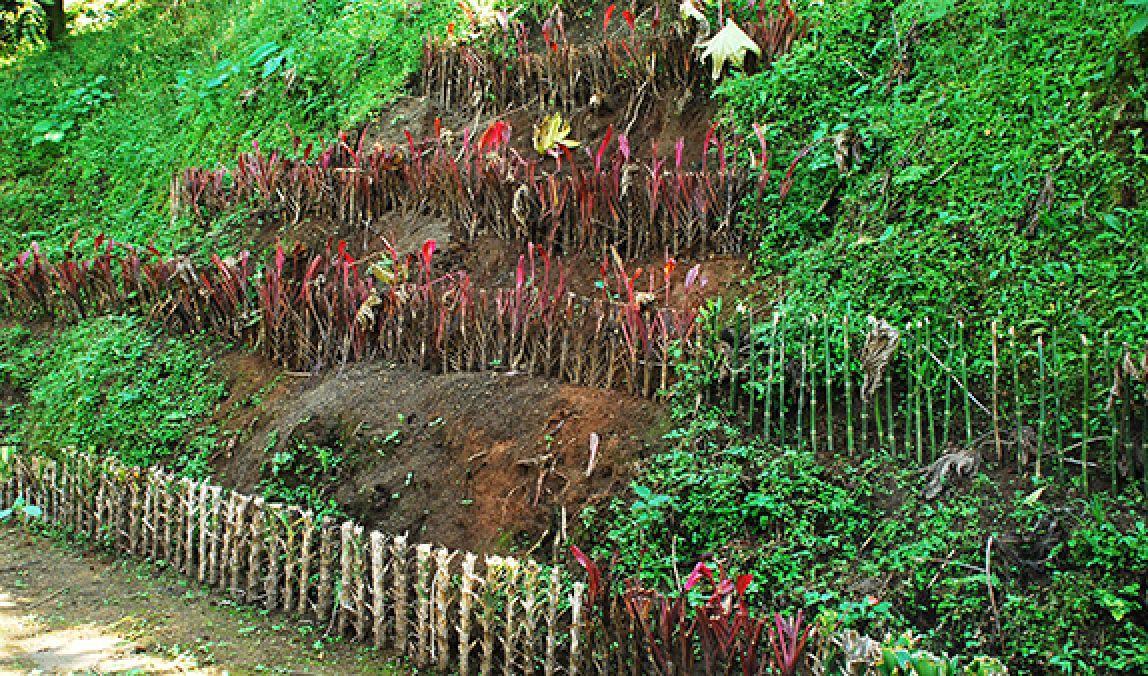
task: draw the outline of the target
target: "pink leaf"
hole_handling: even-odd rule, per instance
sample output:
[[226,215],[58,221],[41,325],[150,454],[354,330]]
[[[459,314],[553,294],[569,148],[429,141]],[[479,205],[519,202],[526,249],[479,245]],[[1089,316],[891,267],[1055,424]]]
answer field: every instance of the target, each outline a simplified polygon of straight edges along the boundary
[[629,161],[631,154],[631,148],[629,140],[627,136],[623,134],[618,136],[618,143],[619,149],[625,161]]
[[684,590],[689,591],[703,578],[713,583],[713,571],[703,562],[699,561],[689,575],[684,584]]
[[686,289],[689,290],[695,283],[701,270],[701,265],[696,263],[687,273],[684,284]]

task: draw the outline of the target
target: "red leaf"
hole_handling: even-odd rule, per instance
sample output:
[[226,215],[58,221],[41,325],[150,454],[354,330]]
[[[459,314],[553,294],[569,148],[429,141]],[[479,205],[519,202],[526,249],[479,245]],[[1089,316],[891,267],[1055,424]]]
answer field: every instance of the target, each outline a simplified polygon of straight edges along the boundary
[[622,14],[624,20],[625,20],[631,31],[635,31],[635,18],[634,14],[630,11],[626,10]]
[[578,562],[587,571],[589,578],[589,595],[592,603],[596,601],[601,590],[601,570],[594,562],[575,545],[571,545],[571,553]]
[[482,153],[495,150],[509,142],[511,129],[509,124],[501,120],[497,120],[490,125],[482,135],[479,142],[479,152]]
[[739,596],[744,595],[746,590],[751,582],[753,578],[752,574],[742,574],[736,578],[736,588]]
[[614,129],[612,124],[610,124],[595,156],[595,170],[600,171],[602,161],[606,151],[612,138]]
[[433,239],[427,239],[424,244],[421,251],[422,260],[424,268],[429,271],[431,265],[431,261],[437,247],[437,242]]
[[603,32],[607,29],[609,23],[616,9],[616,5],[612,4],[607,7],[604,18],[603,23]]

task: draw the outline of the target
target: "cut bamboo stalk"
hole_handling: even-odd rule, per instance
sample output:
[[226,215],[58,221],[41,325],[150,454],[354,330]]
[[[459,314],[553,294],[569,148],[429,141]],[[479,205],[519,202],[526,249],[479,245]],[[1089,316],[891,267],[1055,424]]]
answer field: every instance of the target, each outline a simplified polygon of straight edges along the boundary
[[[128,551],[134,554],[138,554],[139,550],[141,529],[141,517],[142,505],[138,480],[134,476],[129,488],[130,494],[130,517],[128,543]],[[71,513],[70,504],[67,513]]]
[[472,633],[474,628],[475,610],[475,603],[478,599],[478,587],[481,583],[481,579],[476,575],[475,571],[477,556],[471,552],[466,552],[463,559],[459,598],[459,619],[458,626],[459,674],[471,674],[470,658],[473,647]]
[[267,565],[264,580],[264,607],[269,610],[278,610],[281,606],[281,591],[282,567],[284,542],[281,536],[285,518],[284,505],[280,503],[266,503],[264,524],[266,535],[264,546],[266,553]]
[[315,606],[312,602],[311,594],[312,584],[312,568],[315,528],[316,528],[314,514],[309,510],[303,510],[300,515],[300,527],[301,535],[297,583],[297,601],[296,612],[302,617],[314,617]]
[[498,596],[502,589],[501,578],[504,567],[502,557],[487,556],[485,560],[486,570],[484,593],[482,597],[483,605],[480,621],[482,626],[482,654],[479,673],[485,676],[492,674],[495,648],[498,641],[495,635],[494,619],[497,609]]
[[435,553],[434,598],[434,623],[436,638],[435,645],[437,653],[436,660],[439,671],[445,673],[451,665],[451,647],[452,641],[450,615],[452,603],[451,598],[451,584],[450,567],[453,553],[445,548],[439,547]]
[[221,580],[220,569],[220,556],[221,552],[223,520],[222,516],[223,506],[222,488],[218,486],[211,486],[209,490],[211,497],[211,508],[210,525],[211,529],[209,541],[208,570],[208,583],[212,586],[218,586]]
[[197,533],[196,524],[198,504],[197,497],[199,493],[197,485],[192,480],[184,478],[183,483],[183,532],[184,540],[183,545],[182,570],[189,577],[194,577],[197,563],[195,546]]
[[417,642],[416,663],[423,668],[431,665],[431,648],[433,631],[431,625],[431,584],[430,575],[431,553],[432,549],[431,545],[423,543],[416,546],[415,551],[416,578],[415,587],[416,609],[416,628]]
[[518,623],[516,612],[517,591],[520,583],[520,564],[515,558],[507,558],[503,560],[504,571],[505,597],[503,627],[504,631],[503,636],[504,659],[503,672],[506,676],[511,676],[521,667],[519,659],[520,650],[516,638]]
[[409,561],[409,548],[406,535],[393,538],[391,547],[394,576],[393,581],[394,585],[393,590],[395,621],[396,646],[403,654],[410,654],[409,618],[408,611],[409,588],[408,573]]
[[300,516],[301,510],[296,506],[287,506],[283,513],[284,520],[283,555],[283,587],[281,600],[283,609],[288,612],[292,611],[298,606],[297,595],[299,586],[298,573],[299,546],[298,537],[298,528],[301,522]]
[[355,524],[348,520],[342,523],[340,527],[340,573],[339,582],[336,586],[337,596],[334,616],[337,635],[341,636],[345,635],[354,618],[352,617],[354,604],[353,594],[354,564],[354,549],[353,536]]
[[336,542],[334,520],[325,515],[321,520],[319,527],[320,540],[319,544],[318,583],[316,599],[317,619],[322,623],[329,623],[332,611],[334,595],[333,573],[332,568],[335,556]]
[[[179,483],[170,475],[165,475],[165,479],[163,492],[164,500],[163,505],[164,541],[163,559],[171,565],[178,568],[180,536],[179,527],[181,523],[179,505],[179,496],[177,492]],[[99,503],[99,497],[97,497],[97,506]]]
[[264,565],[264,544],[266,537],[266,505],[263,497],[257,496],[253,499],[250,526],[250,546],[247,553],[245,599],[247,603],[255,604],[262,596],[263,581],[262,577],[266,569]]
[[546,618],[547,627],[546,650],[545,661],[543,667],[544,676],[555,676],[559,669],[558,657],[559,617],[559,609],[562,602],[562,575],[560,566],[551,567],[546,607],[547,611]]
[[538,563],[528,559],[520,567],[520,580],[514,593],[522,613],[522,619],[515,624],[515,642],[518,646],[516,652],[521,655],[521,672],[526,673],[535,673],[537,662],[536,650],[539,620],[538,615],[540,607],[539,600],[539,579],[540,571]]
[[245,589],[241,584],[241,574],[254,541],[251,532],[249,516],[252,500],[251,496],[241,495],[238,500],[236,507],[233,529],[234,533],[228,566],[229,570],[228,587],[233,597],[240,599],[245,598]]
[[231,492],[227,497],[222,517],[223,521],[220,531],[222,536],[220,548],[220,566],[219,585],[226,590],[234,592],[234,588],[231,584],[232,576],[232,562],[236,559],[235,550],[235,543],[238,536],[238,507],[239,497],[237,493]]
[[369,536],[371,559],[371,615],[373,622],[372,629],[373,645],[380,649],[386,645],[387,637],[387,623],[386,619],[387,597],[385,578],[388,567],[387,562],[387,549],[385,536],[377,531],[372,531]]

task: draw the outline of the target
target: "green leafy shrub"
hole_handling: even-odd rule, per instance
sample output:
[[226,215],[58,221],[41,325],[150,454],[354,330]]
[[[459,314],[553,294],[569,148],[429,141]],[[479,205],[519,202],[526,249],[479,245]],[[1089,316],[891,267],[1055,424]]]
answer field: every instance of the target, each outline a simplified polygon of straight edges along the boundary
[[5,352],[5,362],[18,364],[9,375],[26,390],[26,400],[18,423],[26,445],[51,452],[67,445],[99,454],[110,454],[132,465],[149,465],[166,460],[180,467],[189,463],[182,444],[203,418],[211,413],[225,391],[211,374],[211,361],[187,341],[168,338],[135,318],[110,317],[86,321],[61,332],[31,360],[26,353],[13,360]]
[[[896,320],[944,314],[1078,324],[1080,329],[1112,328],[1138,338],[1148,323],[1145,210],[1148,181],[1144,140],[1135,120],[1143,118],[1146,77],[1125,30],[1128,11],[1119,0],[1090,3],[848,0],[800,7],[814,21],[814,30],[771,70],[748,77],[728,77],[717,94],[747,136],[753,123],[762,123],[773,155],[774,184],[790,168],[793,184],[784,200],[775,189],[752,206],[745,225],[761,235],[760,270],[786,276],[793,304],[809,308],[848,307]],[[805,148],[809,153],[792,167],[791,160]]]
[[[170,180],[186,166],[214,166],[256,142],[287,148],[295,134],[310,142],[364,122],[400,92],[419,62],[423,34],[442,29],[457,9],[451,0],[408,3],[397,0],[283,0],[253,1],[208,0],[191,4],[138,0],[119,7],[115,17],[76,32],[57,45],[23,53],[0,67],[0,252],[9,254],[36,239],[57,250],[77,231],[88,241],[102,231],[122,241],[142,243],[153,237],[161,249],[199,245],[223,248],[234,235],[224,222],[205,232],[181,220],[172,221],[167,206]],[[74,94],[97,80],[99,90],[112,97],[84,112]]]

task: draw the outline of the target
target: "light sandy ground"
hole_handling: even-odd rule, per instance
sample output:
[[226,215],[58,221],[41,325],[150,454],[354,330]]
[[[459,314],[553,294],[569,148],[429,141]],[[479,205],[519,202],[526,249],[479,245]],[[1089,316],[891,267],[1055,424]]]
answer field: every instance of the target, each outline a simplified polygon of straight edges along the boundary
[[367,649],[325,640],[313,628],[282,617],[240,607],[178,576],[159,572],[147,564],[115,562],[106,555],[0,525],[0,675],[37,673],[222,674],[266,673],[373,674],[405,673],[403,668]]

